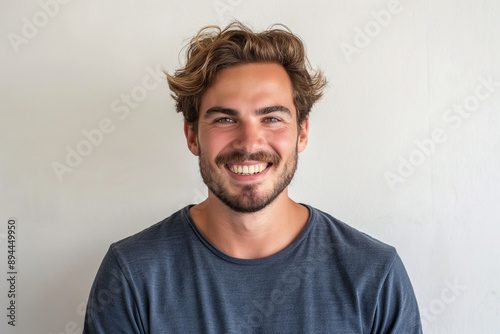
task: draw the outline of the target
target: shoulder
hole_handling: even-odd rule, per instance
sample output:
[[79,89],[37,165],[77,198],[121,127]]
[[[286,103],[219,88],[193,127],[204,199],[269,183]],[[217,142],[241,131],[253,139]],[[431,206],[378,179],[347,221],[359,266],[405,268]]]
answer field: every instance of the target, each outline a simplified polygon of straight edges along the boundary
[[167,256],[172,252],[182,251],[181,246],[185,244],[191,228],[189,223],[188,212],[188,206],[159,222],[133,235],[111,244],[109,251],[119,262],[123,261],[132,262],[141,262],[144,264],[149,260],[160,257]]
[[402,262],[395,248],[380,241],[356,229],[320,210],[309,207],[311,212],[311,235],[316,244],[323,248],[321,252],[330,256],[324,257],[330,261],[324,268],[328,268],[336,283],[336,287],[343,292],[337,294],[345,296],[344,303],[352,300],[366,321],[365,328],[371,328],[375,333],[388,332],[388,328],[392,328],[391,332],[404,333],[421,333],[418,307],[409,278]]
[[372,252],[386,254],[392,254],[395,252],[395,248],[360,231],[345,223],[325,212],[310,206],[311,218],[316,233],[326,233],[334,246],[351,250],[357,250],[363,252]]
[[308,206],[311,213],[311,237],[323,248],[331,252],[332,260],[338,265],[343,265],[355,274],[359,274],[369,272],[378,272],[379,275],[383,275],[389,271],[393,265],[399,258],[395,248],[364,233],[335,218],[329,214],[318,209]]

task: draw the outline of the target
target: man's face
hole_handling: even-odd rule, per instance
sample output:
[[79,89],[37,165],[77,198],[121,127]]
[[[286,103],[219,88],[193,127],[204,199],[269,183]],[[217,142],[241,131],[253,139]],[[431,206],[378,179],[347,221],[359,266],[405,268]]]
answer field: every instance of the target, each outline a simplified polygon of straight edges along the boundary
[[291,81],[283,67],[277,64],[252,63],[221,70],[217,75],[215,81],[202,96],[198,124],[198,133],[193,133],[191,126],[185,125],[185,131],[189,148],[195,155],[199,155],[199,163],[202,176],[210,191],[229,207],[238,212],[256,212],[265,207],[280,195],[292,180],[297,164],[297,154],[305,148],[307,141],[308,121],[304,121],[299,132],[296,111],[293,101]]

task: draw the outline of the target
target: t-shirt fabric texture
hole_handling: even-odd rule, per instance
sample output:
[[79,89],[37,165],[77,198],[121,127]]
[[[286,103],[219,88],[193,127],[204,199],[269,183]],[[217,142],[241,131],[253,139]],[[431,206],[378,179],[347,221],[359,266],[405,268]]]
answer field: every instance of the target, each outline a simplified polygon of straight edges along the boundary
[[290,246],[271,256],[259,259],[240,259],[229,256],[216,248],[202,235],[191,218],[188,205],[164,220],[132,236],[111,245],[100,267],[90,293],[83,334],[146,333],[156,334],[173,333],[228,333],[232,334],[257,333],[315,333],[401,333],[405,334],[422,333],[417,302],[409,279],[402,262],[395,249],[360,232],[318,209],[305,205],[309,210],[309,219],[301,234]]

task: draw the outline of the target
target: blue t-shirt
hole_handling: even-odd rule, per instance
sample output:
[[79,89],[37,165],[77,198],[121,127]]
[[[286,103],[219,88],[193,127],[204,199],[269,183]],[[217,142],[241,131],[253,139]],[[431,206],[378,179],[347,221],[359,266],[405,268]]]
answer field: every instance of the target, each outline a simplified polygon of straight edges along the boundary
[[402,263],[394,248],[378,241],[308,205],[310,214],[307,224],[297,239],[285,249],[269,257],[250,260],[231,257],[214,247],[199,231],[190,216],[188,206],[162,221],[133,236],[112,244],[102,263],[92,287],[87,307],[84,334],[95,333],[178,333],[182,334],[201,333],[243,333],[315,333],[390,333],[407,334],[422,333],[418,307],[410,281]]

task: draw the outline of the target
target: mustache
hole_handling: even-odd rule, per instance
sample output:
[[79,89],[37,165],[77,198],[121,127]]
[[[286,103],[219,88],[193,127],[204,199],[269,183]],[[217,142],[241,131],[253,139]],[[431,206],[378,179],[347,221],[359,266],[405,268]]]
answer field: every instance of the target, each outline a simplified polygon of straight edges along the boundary
[[263,151],[253,152],[255,153],[250,153],[243,151],[238,150],[224,154],[220,154],[216,156],[215,160],[215,164],[219,167],[226,164],[231,163],[240,163],[251,160],[254,161],[269,162],[273,164],[278,164],[282,160],[278,154],[271,154]]

